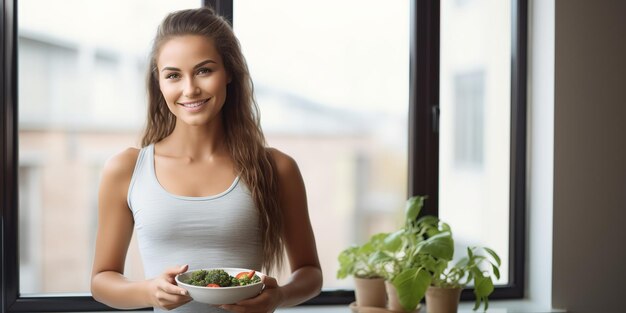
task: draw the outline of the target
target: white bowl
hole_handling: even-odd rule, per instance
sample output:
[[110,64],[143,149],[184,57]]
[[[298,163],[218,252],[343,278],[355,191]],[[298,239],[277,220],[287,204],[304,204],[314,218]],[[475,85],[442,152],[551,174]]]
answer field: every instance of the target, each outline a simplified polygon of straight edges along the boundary
[[[261,282],[251,284],[243,286],[225,287],[206,287],[196,286],[184,283],[180,280],[188,280],[192,273],[202,269],[197,269],[176,275],[175,279],[177,284],[188,291],[193,300],[204,303],[217,305],[224,304],[232,304],[245,299],[251,298],[259,294],[263,288],[263,283]],[[250,269],[238,268],[207,268],[201,270],[207,270],[222,269],[227,272],[230,276],[235,276],[241,272],[247,272],[251,271]],[[254,273],[260,277],[264,275],[259,272]]]

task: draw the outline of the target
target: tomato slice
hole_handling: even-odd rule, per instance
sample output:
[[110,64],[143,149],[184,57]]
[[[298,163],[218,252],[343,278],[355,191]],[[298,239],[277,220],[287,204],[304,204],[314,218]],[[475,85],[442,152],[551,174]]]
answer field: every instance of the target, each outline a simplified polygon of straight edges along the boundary
[[248,272],[242,272],[238,273],[235,277],[236,279],[240,279],[246,277],[249,279],[251,279],[253,278],[255,274],[255,270],[252,270]]
[[251,270],[251,271],[247,273],[247,277],[250,279],[251,279],[253,278],[255,274],[255,270]]
[[212,283],[209,284],[205,287],[217,288],[221,287],[220,285]]

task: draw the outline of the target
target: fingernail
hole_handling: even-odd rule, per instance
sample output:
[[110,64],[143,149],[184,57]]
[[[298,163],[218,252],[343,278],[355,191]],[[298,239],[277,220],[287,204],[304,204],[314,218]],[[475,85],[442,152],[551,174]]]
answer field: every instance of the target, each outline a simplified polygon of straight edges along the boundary
[[181,295],[187,295],[187,291],[185,290],[183,290],[179,293],[181,293]]

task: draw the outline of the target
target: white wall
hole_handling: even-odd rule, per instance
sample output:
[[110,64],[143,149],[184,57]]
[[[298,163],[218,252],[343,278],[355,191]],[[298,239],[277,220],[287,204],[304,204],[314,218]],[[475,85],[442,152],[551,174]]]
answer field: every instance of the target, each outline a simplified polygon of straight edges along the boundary
[[552,258],[552,226],[553,222],[552,207],[553,202],[554,132],[554,59],[555,53],[554,48],[555,0],[529,1],[528,92],[528,136],[529,140],[528,151],[528,179],[527,200],[528,206],[527,225],[527,281],[525,295],[537,308],[551,308],[552,274],[551,268]]
[[626,29],[626,1],[612,0],[591,1],[585,0],[557,0],[555,26],[555,74],[554,175],[553,273],[552,294],[554,307],[567,308],[568,312],[624,312],[626,269]]

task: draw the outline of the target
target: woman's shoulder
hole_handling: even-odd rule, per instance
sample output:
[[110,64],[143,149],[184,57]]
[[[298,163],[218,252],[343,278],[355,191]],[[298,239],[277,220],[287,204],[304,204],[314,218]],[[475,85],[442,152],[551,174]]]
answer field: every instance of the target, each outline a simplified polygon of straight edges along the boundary
[[140,149],[132,147],[130,147],[110,157],[105,163],[103,169],[103,175],[111,178],[118,179],[130,179],[134,170],[137,159],[139,155]]
[[268,146],[267,150],[270,154],[273,160],[276,167],[276,170],[280,176],[289,176],[293,174],[299,173],[299,169],[297,163],[292,157],[285,153],[275,148],[269,147]]

